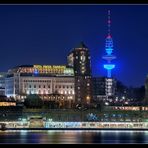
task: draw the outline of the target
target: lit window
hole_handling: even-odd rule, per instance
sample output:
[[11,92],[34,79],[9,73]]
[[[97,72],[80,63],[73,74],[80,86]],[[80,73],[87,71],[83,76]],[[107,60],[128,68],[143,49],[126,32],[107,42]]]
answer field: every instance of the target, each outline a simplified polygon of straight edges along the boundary
[[88,84],[87,82],[87,86],[90,86],[89,82]]
[[74,94],[74,91],[72,91],[72,94]]

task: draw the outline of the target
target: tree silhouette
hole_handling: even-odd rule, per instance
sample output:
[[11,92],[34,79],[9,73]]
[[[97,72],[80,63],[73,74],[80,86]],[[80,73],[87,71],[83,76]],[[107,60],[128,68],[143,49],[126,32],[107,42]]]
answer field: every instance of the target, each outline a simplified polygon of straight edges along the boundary
[[28,95],[24,102],[24,105],[28,108],[42,108],[43,102],[41,98],[37,95],[35,94],[30,94],[32,95]]

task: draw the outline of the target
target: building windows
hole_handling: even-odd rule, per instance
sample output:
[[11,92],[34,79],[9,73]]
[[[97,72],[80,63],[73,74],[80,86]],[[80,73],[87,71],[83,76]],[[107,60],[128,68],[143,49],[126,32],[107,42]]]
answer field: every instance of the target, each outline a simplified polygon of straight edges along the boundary
[[40,88],[41,88],[40,84],[39,87]]
[[36,85],[34,85],[34,88],[36,88]]
[[29,88],[31,88],[31,85],[29,85]]
[[50,85],[48,85],[48,88],[50,88]]
[[44,87],[45,89],[45,84]]
[[90,86],[89,82],[88,84],[87,82],[87,86]]

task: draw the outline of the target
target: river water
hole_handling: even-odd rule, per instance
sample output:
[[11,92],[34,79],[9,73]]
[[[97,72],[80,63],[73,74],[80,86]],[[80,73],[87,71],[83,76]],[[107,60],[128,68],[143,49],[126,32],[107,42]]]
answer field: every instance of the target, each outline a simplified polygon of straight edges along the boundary
[[89,143],[114,144],[118,144],[123,143],[121,144],[135,143],[133,144],[142,143],[148,143],[148,131],[132,131],[106,130],[96,130],[98,131],[91,130],[87,131],[83,130],[84,131],[78,130],[79,131],[73,130],[48,130],[42,131],[36,130],[38,131],[34,131],[26,130],[28,131],[23,130],[19,131],[21,130],[16,131],[12,130],[14,131],[0,131],[0,144],[80,144],[84,143],[91,144]]

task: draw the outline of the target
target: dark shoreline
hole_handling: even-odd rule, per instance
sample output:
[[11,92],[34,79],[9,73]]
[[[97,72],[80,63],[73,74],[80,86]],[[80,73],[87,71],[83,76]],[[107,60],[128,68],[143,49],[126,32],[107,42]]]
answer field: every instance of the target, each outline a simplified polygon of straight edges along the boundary
[[133,130],[134,131],[139,130],[143,131],[141,130],[145,131],[148,131],[148,128],[7,128],[5,129],[1,129],[1,131],[17,130],[41,130],[45,131],[46,130],[123,130],[121,131],[126,130],[127,131],[128,130],[132,131]]

